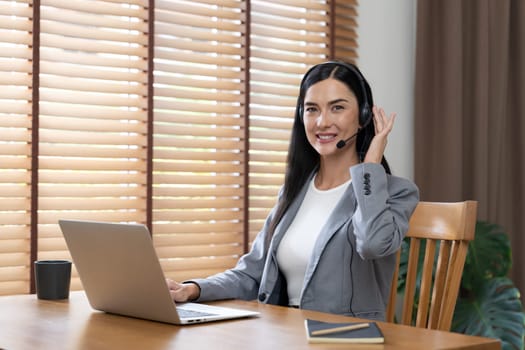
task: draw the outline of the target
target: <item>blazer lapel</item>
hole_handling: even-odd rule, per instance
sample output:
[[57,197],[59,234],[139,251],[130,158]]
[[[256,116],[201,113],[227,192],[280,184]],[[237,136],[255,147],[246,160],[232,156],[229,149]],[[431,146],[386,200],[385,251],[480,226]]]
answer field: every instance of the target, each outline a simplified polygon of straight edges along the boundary
[[288,209],[277,226],[272,240],[270,248],[270,252],[274,255],[285,233],[288,229],[295,217],[306,195],[310,182],[317,171],[314,171],[309,177],[305,184],[299,193],[296,199],[293,201]]
[[344,194],[328,218],[326,223],[323,227],[315,244],[305,275],[305,280],[304,287],[306,287],[318,264],[320,258],[327,244],[335,233],[339,231],[341,227],[351,219],[356,207],[356,201],[354,191],[352,184],[349,184]]
[[[305,274],[305,282],[303,286],[303,291],[309,282],[313,273],[317,266],[320,258],[327,244],[331,238],[344,224],[350,220],[356,208],[356,202],[354,190],[350,183],[342,197],[327,220],[327,223],[324,225],[316,242]],[[312,173],[294,202],[290,206],[278,225],[271,243],[270,252],[272,259],[276,264],[276,251],[285,233],[291,224],[297,213],[307,192],[310,182],[316,171]]]

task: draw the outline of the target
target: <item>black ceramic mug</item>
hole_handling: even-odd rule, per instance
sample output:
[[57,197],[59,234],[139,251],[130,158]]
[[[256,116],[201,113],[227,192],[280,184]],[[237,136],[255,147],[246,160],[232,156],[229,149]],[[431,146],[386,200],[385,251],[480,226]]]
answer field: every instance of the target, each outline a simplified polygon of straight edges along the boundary
[[63,299],[68,299],[69,295],[72,262],[67,260],[39,260],[34,263],[35,278],[37,297],[40,299],[54,300]]

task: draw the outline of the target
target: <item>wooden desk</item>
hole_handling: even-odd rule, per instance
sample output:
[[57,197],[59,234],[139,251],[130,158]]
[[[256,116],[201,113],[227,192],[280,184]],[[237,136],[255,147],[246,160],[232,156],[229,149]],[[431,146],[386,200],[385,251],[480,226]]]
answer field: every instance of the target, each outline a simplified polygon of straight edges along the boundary
[[[35,295],[0,296],[0,349],[12,350],[39,349],[87,349],[91,350],[104,349],[175,349],[179,350],[224,349],[276,350],[287,349],[325,349],[348,348],[349,344],[308,344],[305,337],[304,318],[312,318],[327,321],[356,321],[356,319],[322,313],[242,301],[225,301],[214,304],[257,310],[261,313],[261,317],[186,326],[177,326],[102,313],[91,309],[83,292],[72,292],[69,300],[61,301],[39,301]],[[500,342],[497,340],[439,331],[434,331],[386,323],[378,323],[385,336],[385,344],[352,345],[351,349],[381,350],[386,349],[426,349],[475,349],[500,350]]]

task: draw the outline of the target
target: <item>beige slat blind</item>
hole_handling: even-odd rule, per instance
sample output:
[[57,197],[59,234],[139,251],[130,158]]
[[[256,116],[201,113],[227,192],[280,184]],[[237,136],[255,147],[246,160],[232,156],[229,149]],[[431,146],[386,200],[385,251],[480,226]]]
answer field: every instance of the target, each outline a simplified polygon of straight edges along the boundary
[[[57,224],[58,218],[67,218],[123,222],[144,222],[146,217],[145,209],[146,161],[147,30],[147,16],[146,1],[41,0],[40,104],[38,223],[38,259],[69,258],[65,244]],[[73,289],[79,288],[79,279],[73,278]]]
[[30,230],[31,154],[31,120],[32,107],[31,76],[32,38],[30,33],[32,29],[32,12],[30,1],[24,2],[0,1],[0,192],[0,295],[26,293],[29,285],[29,246]]
[[154,157],[153,222],[154,240],[166,275],[181,280],[193,277],[203,277],[232,266],[243,251],[244,189],[244,117],[245,84],[243,40],[245,15],[242,1],[236,0],[215,1],[157,0],[155,10]]
[[357,25],[357,0],[348,0],[344,1],[335,1],[335,45],[334,49],[335,53],[335,58],[344,60],[346,61],[355,62],[357,58],[357,31],[356,33]]
[[[41,0],[40,12],[39,101],[34,101],[39,110],[38,139],[32,140],[32,88],[33,74],[32,26],[33,10],[31,0],[0,1],[0,294],[28,293],[29,289],[31,249],[31,201],[36,198],[38,205],[38,258],[70,258],[57,224],[59,217],[120,222],[146,222],[151,213],[153,239],[166,275],[180,280],[212,274],[234,265],[243,250],[245,236],[244,228],[248,220],[250,242],[260,229],[282,184],[287,150],[300,79],[310,66],[326,59],[334,51],[337,58],[355,58],[355,1],[333,4],[326,0],[299,2],[293,0],[253,1],[235,0],[155,0],[154,41],[149,38],[149,2],[145,0]],[[153,81],[148,81],[148,62],[154,61]],[[153,154],[153,174],[147,174],[150,150]],[[332,7],[339,13],[334,27],[330,22]],[[32,175],[38,170],[38,187],[31,186]],[[150,178],[153,182],[153,199],[147,197]],[[75,270],[72,289],[81,289]],[[31,154],[34,141],[38,144],[39,155]],[[31,170],[32,158],[38,159],[38,169]],[[153,123],[153,135],[147,135],[149,123]],[[147,110],[150,96],[153,100],[152,112]],[[335,28],[336,38],[330,37],[330,28]],[[149,42],[156,43],[150,52]],[[150,199],[152,213],[147,212]]]
[[291,127],[293,122],[297,97],[302,76],[310,66],[325,60],[329,55],[329,4],[325,1],[296,2],[291,0],[285,1],[267,1],[255,0],[251,2],[251,16],[250,97],[250,150],[249,174],[250,242],[261,228],[269,212],[276,202],[276,196],[283,182],[285,166]]

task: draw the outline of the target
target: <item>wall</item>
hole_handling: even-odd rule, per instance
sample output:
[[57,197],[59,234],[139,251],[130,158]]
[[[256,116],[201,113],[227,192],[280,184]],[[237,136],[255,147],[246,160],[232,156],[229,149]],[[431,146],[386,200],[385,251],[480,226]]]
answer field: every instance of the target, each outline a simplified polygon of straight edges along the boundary
[[394,174],[412,179],[414,175],[414,149],[413,122],[415,54],[416,0],[360,0],[358,10],[358,52],[359,58],[357,63],[370,84],[372,89],[375,104],[384,108],[387,113],[396,112],[397,115],[393,131],[389,137],[385,154]]

